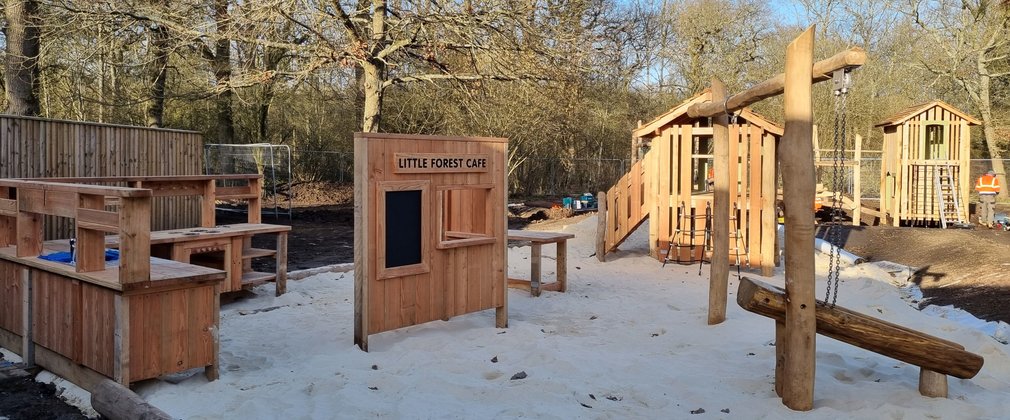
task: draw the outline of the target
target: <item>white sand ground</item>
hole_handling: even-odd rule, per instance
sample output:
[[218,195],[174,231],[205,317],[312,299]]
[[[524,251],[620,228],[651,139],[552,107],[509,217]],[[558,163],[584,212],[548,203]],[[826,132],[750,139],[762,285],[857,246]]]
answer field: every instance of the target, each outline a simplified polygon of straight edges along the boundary
[[[259,297],[224,306],[221,318],[221,379],[209,383],[198,373],[178,383],[151,380],[136,387],[138,394],[174,416],[187,419],[478,418],[761,419],[805,418],[810,419],[947,419],[1008,418],[1010,414],[1010,356],[1006,345],[1007,325],[980,321],[958,309],[931,307],[918,312],[908,302],[920,298],[914,288],[895,286],[892,271],[900,280],[902,267],[883,264],[864,264],[843,269],[839,305],[955,341],[986,358],[982,371],[972,380],[950,379],[950,399],[924,398],[917,393],[918,368],[827,338],[818,337],[815,409],[802,414],[784,407],[773,391],[773,321],[744,311],[735,304],[736,277],[732,271],[727,321],[717,326],[706,326],[708,265],[700,277],[697,266],[662,265],[648,257],[643,228],[604,264],[592,257],[595,217],[564,229],[578,235],[569,244],[569,293],[545,292],[539,299],[517,289],[509,292],[510,328],[495,329],[493,310],[370,336],[369,354],[353,346],[353,272],[317,274],[290,284],[287,295],[273,298],[271,285],[260,291]],[[509,275],[528,275],[529,247],[509,248]],[[782,272],[764,281],[782,285]],[[826,259],[819,255],[819,274],[826,271]],[[526,379],[510,379],[518,372],[526,372]],[[553,262],[546,263],[548,277],[553,274]],[[545,255],[553,258],[553,247],[546,246]]]

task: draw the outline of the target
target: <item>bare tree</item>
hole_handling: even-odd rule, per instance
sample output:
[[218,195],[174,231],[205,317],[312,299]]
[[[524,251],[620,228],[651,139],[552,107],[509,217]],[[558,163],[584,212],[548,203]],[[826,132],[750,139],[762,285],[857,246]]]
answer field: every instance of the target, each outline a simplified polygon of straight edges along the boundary
[[40,23],[39,6],[36,0],[6,0],[4,9],[7,25],[3,28],[6,39],[6,57],[4,77],[8,104],[7,113],[17,115],[28,115],[35,116],[40,114],[40,106],[38,94],[39,82]]
[[659,53],[660,58],[673,64],[672,80],[663,82],[676,87],[683,96],[693,95],[706,87],[712,76],[725,80],[731,89],[739,88],[744,81],[750,78],[748,73],[762,60],[760,48],[771,24],[768,20],[769,13],[764,2],[755,0],[673,0],[666,2],[660,19],[670,37]]
[[171,40],[169,30],[166,26],[153,23],[148,28],[150,48],[152,58],[149,64],[149,78],[150,100],[146,112],[146,125],[153,127],[162,127],[165,104],[165,96],[166,84],[171,48]]
[[989,0],[913,0],[909,14],[921,31],[922,40],[919,45],[931,46],[919,57],[919,64],[937,78],[952,82],[965,93],[982,120],[986,145],[994,169],[1000,178],[1000,182],[1006,185],[1006,174],[1003,162],[1003,146],[995,130],[992,93],[995,82],[1010,76],[1010,11],[1006,5]]

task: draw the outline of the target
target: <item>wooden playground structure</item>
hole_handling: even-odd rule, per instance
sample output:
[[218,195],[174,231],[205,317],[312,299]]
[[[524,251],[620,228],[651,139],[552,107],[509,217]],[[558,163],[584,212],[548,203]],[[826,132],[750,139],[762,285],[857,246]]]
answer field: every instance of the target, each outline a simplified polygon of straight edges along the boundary
[[907,225],[941,225],[945,227],[949,222],[964,223],[969,220],[968,199],[973,181],[970,177],[970,127],[982,122],[942,101],[937,100],[908,107],[876,125],[884,130],[882,165],[880,180],[880,211],[892,226]]
[[[638,149],[648,145],[649,151],[599,201],[604,204],[606,227],[599,232],[604,246],[598,257],[613,251],[646,220],[650,220],[649,243],[651,255],[662,260],[691,263],[704,259],[710,245],[713,193],[708,183],[708,175],[713,167],[714,129],[707,118],[690,117],[687,112],[691,106],[711,101],[712,93],[706,90],[633,131],[632,156],[637,155]],[[776,235],[775,210],[775,144],[782,135],[782,128],[746,108],[738,112],[729,127],[728,157],[729,197],[734,225],[730,234],[734,239],[734,253],[742,263],[761,268],[764,273],[771,273],[776,262],[774,247]]]
[[[203,366],[209,379],[218,378],[219,294],[276,280],[278,296],[284,292],[286,276],[286,235],[290,227],[260,224],[258,175],[228,175],[224,176],[126,177],[0,180],[0,291],[0,346],[16,351],[28,364],[38,364],[90,391],[107,377],[123,385]],[[200,197],[200,228],[151,232],[152,200],[186,195]],[[214,201],[231,199],[246,201],[249,209],[248,223],[222,227],[215,226]],[[64,239],[44,240],[45,223],[57,219],[69,219],[74,227],[74,242]],[[251,236],[263,233],[278,234],[278,247],[274,251],[251,248]],[[251,258],[276,257],[277,273],[256,273],[249,269]],[[50,260],[51,254],[69,251],[70,263]],[[218,188],[218,181],[245,184]]]
[[496,327],[507,328],[506,231],[506,138],[453,137],[368,133],[356,133],[355,138],[355,228],[354,232],[355,290],[355,344],[368,351],[368,335],[492,308],[496,309]]
[[688,115],[695,118],[713,117],[715,177],[714,210],[714,248],[710,276],[708,324],[717,324],[725,320],[730,249],[730,189],[729,115],[751,104],[776,95],[784,95],[786,123],[781,146],[777,152],[782,179],[785,210],[785,290],[778,291],[745,278],[740,283],[738,302],[743,308],[775,319],[776,368],[775,373],[775,391],[788,408],[805,411],[814,408],[815,334],[822,333],[887,356],[918,365],[921,369],[919,391],[925,396],[947,396],[947,374],[965,378],[972,378],[982,366],[983,358],[964,351],[960,345],[891,324],[814,299],[815,274],[814,255],[814,216],[809,207],[815,196],[813,139],[812,83],[839,78],[865,62],[865,53],[858,49],[847,50],[820,62],[813,63],[814,28],[810,27],[787,47],[785,72],[736,95],[728,96],[721,82],[713,78],[710,101],[689,107]]

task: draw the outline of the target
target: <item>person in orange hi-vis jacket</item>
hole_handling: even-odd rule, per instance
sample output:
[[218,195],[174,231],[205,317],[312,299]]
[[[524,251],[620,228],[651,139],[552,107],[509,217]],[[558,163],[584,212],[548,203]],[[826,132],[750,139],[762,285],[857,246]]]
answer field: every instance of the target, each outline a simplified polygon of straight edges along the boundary
[[706,192],[710,192],[714,191],[714,166],[710,166],[707,171],[706,186]]
[[994,209],[996,197],[1000,192],[1000,185],[994,170],[989,170],[986,174],[978,178],[975,188],[979,195],[979,203],[977,211],[979,218],[979,223],[991,229],[993,228],[995,216]]

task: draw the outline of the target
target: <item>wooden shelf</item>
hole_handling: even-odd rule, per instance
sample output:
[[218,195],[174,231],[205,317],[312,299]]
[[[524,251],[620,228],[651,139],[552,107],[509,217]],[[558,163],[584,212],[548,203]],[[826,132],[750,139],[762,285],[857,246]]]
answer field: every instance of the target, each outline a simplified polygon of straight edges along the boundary
[[242,259],[250,259],[255,258],[272,256],[276,255],[276,250],[255,248],[250,248],[243,251]]
[[243,288],[249,288],[261,285],[276,279],[276,274],[274,273],[258,272],[254,271],[242,273],[241,283]]

